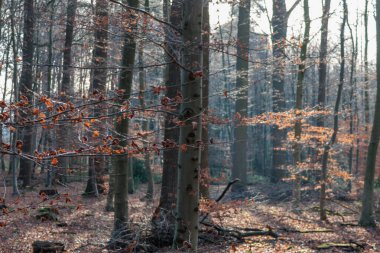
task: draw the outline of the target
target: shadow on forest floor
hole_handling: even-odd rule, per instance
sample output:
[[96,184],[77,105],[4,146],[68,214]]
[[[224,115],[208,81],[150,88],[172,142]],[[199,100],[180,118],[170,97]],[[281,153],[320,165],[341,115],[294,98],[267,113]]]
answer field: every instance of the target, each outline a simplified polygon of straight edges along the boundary
[[[224,227],[234,227],[255,228],[265,230],[269,227],[280,236],[276,239],[268,236],[247,237],[242,242],[232,238],[218,240],[213,244],[202,241],[199,252],[319,252],[317,247],[323,243],[357,243],[357,245],[365,245],[365,249],[355,248],[330,247],[322,252],[380,252],[380,229],[367,229],[356,226],[358,214],[353,211],[358,211],[358,202],[329,202],[328,209],[332,211],[328,223],[320,222],[315,208],[318,204],[315,198],[307,198],[301,203],[297,212],[292,212],[292,202],[277,202],[265,192],[277,189],[275,185],[260,186],[250,187],[250,191],[255,199],[249,198],[245,201],[230,201],[228,195],[222,202],[217,204],[210,215],[213,222]],[[25,192],[20,198],[12,197],[8,188],[5,195],[6,204],[11,213],[1,215],[0,220],[4,226],[0,227],[1,252],[7,253],[18,252],[31,252],[32,241],[41,240],[50,240],[64,243],[67,252],[108,252],[104,249],[110,237],[113,225],[113,214],[104,211],[106,196],[102,195],[98,198],[83,198],[81,194],[84,188],[84,183],[73,183],[68,187],[57,187],[62,197],[42,202],[37,190]],[[129,203],[131,220],[135,222],[147,223],[150,219],[159,197],[157,193],[154,198],[155,202],[148,204],[139,200],[144,196],[146,189],[144,184],[136,193],[130,196]],[[35,218],[40,208],[52,204],[58,207],[58,221],[42,221]],[[212,186],[212,196],[219,196],[224,186]],[[161,249],[160,252],[174,252],[169,249]],[[5,188],[0,188],[1,193],[5,192]]]

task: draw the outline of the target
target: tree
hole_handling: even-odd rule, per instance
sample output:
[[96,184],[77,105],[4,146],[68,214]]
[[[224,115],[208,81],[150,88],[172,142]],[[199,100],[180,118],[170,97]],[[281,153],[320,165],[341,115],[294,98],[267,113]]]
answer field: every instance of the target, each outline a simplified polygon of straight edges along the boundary
[[[72,48],[74,37],[74,29],[76,13],[77,5],[77,0],[69,0],[67,7],[66,26],[65,41],[63,55],[63,62],[62,79],[60,88],[60,92],[62,97],[66,102],[70,101],[74,95],[74,83],[71,79],[73,74],[72,61]],[[70,148],[71,141],[66,138],[67,135],[71,136],[73,132],[73,127],[62,124],[58,126],[58,133],[56,137],[62,148]],[[52,56],[52,49],[53,45],[50,45],[52,42],[53,31],[52,26],[51,28],[49,36],[49,64],[51,66]],[[65,172],[68,169],[69,159],[65,158],[60,158],[60,166],[64,168]],[[49,65],[48,75],[48,89],[50,92],[51,80],[51,68]],[[52,15],[54,12],[53,7],[54,3],[51,3],[52,7]],[[48,185],[52,182],[49,180]],[[51,26],[53,22],[51,20]]]
[[[145,90],[146,86],[145,79],[145,72],[143,66],[144,62],[143,58],[144,54],[144,41],[140,41],[139,48],[138,57],[140,66],[139,71],[139,86],[140,92],[139,97],[141,109],[143,114],[145,113]],[[145,152],[144,157],[144,161],[145,169],[148,175],[148,184],[146,196],[145,196],[148,201],[152,201],[154,190],[154,186],[152,169],[150,165],[150,156],[149,152]],[[147,16],[144,16],[143,21],[142,34],[146,33],[148,23]],[[142,128],[143,132],[148,132],[149,122],[147,118],[142,124]],[[145,11],[149,12],[149,0],[145,0],[144,7]],[[148,148],[146,134],[143,137],[144,144],[144,148]]]
[[[378,17],[376,23],[376,32],[377,46],[376,63],[377,85],[377,91],[375,109],[375,113],[368,151],[367,158],[365,175],[364,188],[361,213],[359,224],[362,226],[376,226],[376,224],[373,210],[374,200],[374,183],[376,163],[377,151],[379,145],[380,127],[380,49],[380,19]],[[376,0],[376,16],[379,17],[380,13],[380,0]]]
[[[328,29],[330,14],[330,8],[331,0],[326,0],[323,7],[323,11],[321,31],[320,53],[319,68],[319,80],[318,101],[318,105],[321,109],[324,108],[325,103],[326,91],[327,64],[327,59],[328,37]],[[324,120],[320,118],[316,121],[318,126],[324,126]]]
[[[115,208],[114,217],[114,226],[113,237],[116,243],[118,236],[122,235],[121,233],[128,228],[128,204],[127,200],[128,178],[128,159],[125,155],[113,157],[113,166],[114,170],[113,172],[115,177],[114,182],[115,186],[114,187],[114,210]],[[136,42],[132,32],[136,32],[137,28],[137,16],[135,12],[128,10],[127,9],[128,19],[127,27],[125,27],[125,33],[124,44],[122,54],[121,66],[123,67],[120,73],[118,89],[123,93],[120,96],[120,105],[127,105],[129,100],[132,87],[133,67],[135,62]],[[123,110],[123,115],[116,119],[115,126],[116,131],[120,137],[119,141],[115,143],[115,149],[122,151],[127,144],[127,139],[129,123],[127,112]],[[128,0],[127,2],[129,6],[137,8],[138,6],[138,0]]]
[[[179,138],[179,129],[173,120],[173,115],[167,113],[165,116],[164,143],[163,158],[163,166],[161,190],[159,204],[155,212],[154,219],[164,215],[169,224],[169,237],[173,238],[174,232],[174,218],[171,214],[176,205],[177,177],[177,162],[178,152],[177,141]],[[180,36],[169,28],[165,26],[166,54],[167,60],[172,63],[167,66],[164,77],[166,89],[166,96],[174,101],[176,96],[180,95],[180,88],[179,84],[181,83],[180,71],[180,67],[177,63],[173,61],[172,57],[178,57],[174,53],[178,50],[178,44],[174,41],[183,39]],[[182,2],[178,0],[173,0],[166,21],[168,21],[173,25],[177,25],[181,23]],[[179,113],[179,106],[176,104],[171,105],[171,106],[174,113]],[[164,6],[164,13],[168,8]],[[173,38],[173,32],[174,32],[175,38]]]
[[[95,27],[93,57],[92,61],[94,67],[92,77],[92,82],[90,88],[90,92],[94,95],[100,94],[100,96],[106,92],[107,76],[107,67],[108,33],[108,0],[97,0],[95,8],[95,21],[94,19]],[[103,157],[94,157],[90,158],[89,171],[89,177],[85,193],[87,195],[92,195],[99,196],[97,195],[105,190],[103,175],[104,161]],[[93,113],[94,118],[99,118],[104,110],[101,108],[94,108]]]
[[310,24],[311,22],[309,12],[309,4],[308,0],[304,0],[304,20],[305,24],[303,41],[301,46],[300,59],[298,66],[297,82],[296,91],[296,98],[295,111],[297,119],[296,118],[294,129],[294,136],[295,140],[293,156],[295,168],[295,183],[293,195],[294,204],[298,205],[301,197],[301,177],[299,173],[299,166],[301,162],[301,157],[302,147],[301,143],[302,125],[302,121],[301,117],[303,108],[303,91],[305,74],[306,68],[307,50],[309,42],[310,30]]
[[[286,1],[284,0],[273,0],[273,13],[271,27],[272,25],[272,46],[273,62],[272,85],[272,96],[273,104],[272,108],[273,112],[281,112],[286,110],[285,95],[285,85],[286,53],[286,46],[288,23],[289,17],[301,0],[297,0],[287,12]],[[272,168],[271,175],[271,180],[275,182],[280,179],[278,172],[283,169],[283,166],[286,159],[286,154],[282,149],[282,143],[286,138],[286,131],[280,129],[276,126],[272,128],[273,148]]]
[[183,123],[180,128],[179,144],[180,148],[178,159],[178,182],[175,232],[173,244],[175,248],[180,248],[189,244],[190,250],[196,252],[198,247],[199,191],[199,186],[202,138],[202,115],[203,111],[202,102],[202,74],[203,67],[202,50],[199,50],[199,46],[202,45],[202,21],[203,5],[204,1],[200,0],[186,1],[183,4],[182,27],[182,36],[185,47],[182,51],[182,65],[187,69],[181,68],[181,92],[183,97],[183,101],[181,105],[179,118]]
[[209,198],[209,175],[210,177],[209,168],[209,163],[208,154],[209,150],[208,148],[209,144],[208,123],[208,115],[209,93],[209,79],[210,77],[209,72],[210,68],[209,64],[210,58],[210,54],[209,50],[210,46],[210,37],[209,6],[209,2],[204,3],[203,16],[203,65],[202,88],[202,95],[205,120],[203,121],[202,138],[204,145],[201,156],[201,170],[200,193],[201,197],[205,198]]
[[324,149],[322,160],[321,186],[320,197],[320,220],[326,220],[327,218],[325,206],[326,194],[326,187],[328,179],[328,169],[327,164],[328,166],[329,151],[336,141],[338,133],[339,127],[338,123],[339,117],[339,110],[342,94],[344,82],[345,70],[345,28],[346,22],[348,15],[346,0],[343,0],[343,20],[341,25],[340,42],[340,61],[341,59],[340,68],[339,83],[337,95],[335,104],[334,109],[334,121],[333,132],[329,142],[325,144]]
[[[24,106],[28,106],[32,104],[33,96],[32,89],[33,91],[33,66],[34,44],[33,40],[34,32],[35,19],[34,14],[34,5],[33,0],[24,0],[24,19],[22,55],[23,55],[22,59],[23,61],[22,70],[20,80],[20,99],[24,98],[23,101]],[[31,182],[33,162],[23,157],[20,161],[20,177],[23,181],[23,187],[30,186]],[[32,137],[32,126],[26,124],[23,128],[23,139],[22,152],[27,154],[31,153],[33,148]],[[21,109],[20,114],[21,119],[27,117],[27,115]]]
[[235,104],[236,119],[237,119],[234,129],[234,139],[232,153],[232,179],[238,178],[240,181],[232,186],[232,192],[236,194],[241,194],[246,191],[247,175],[247,155],[246,151],[247,147],[247,127],[239,121],[247,116],[248,102],[248,87],[249,85],[248,80],[249,52],[250,24],[250,8],[251,6],[250,1],[245,1],[241,0],[239,3],[239,12],[237,36],[238,44],[237,48],[236,79],[237,98]]

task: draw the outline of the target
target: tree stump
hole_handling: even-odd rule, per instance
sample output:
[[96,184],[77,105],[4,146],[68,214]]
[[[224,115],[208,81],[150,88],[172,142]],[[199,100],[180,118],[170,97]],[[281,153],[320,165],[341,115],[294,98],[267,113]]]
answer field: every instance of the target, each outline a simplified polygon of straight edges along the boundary
[[32,245],[33,249],[33,253],[54,253],[63,252],[64,250],[64,244],[59,242],[43,241],[34,241]]

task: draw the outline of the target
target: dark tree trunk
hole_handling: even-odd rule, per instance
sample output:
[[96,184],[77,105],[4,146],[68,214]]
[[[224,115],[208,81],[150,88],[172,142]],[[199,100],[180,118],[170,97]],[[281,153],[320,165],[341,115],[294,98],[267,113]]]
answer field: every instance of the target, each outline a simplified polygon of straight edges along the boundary
[[[25,96],[28,100],[30,104],[32,104],[33,96],[32,90],[33,88],[33,64],[34,44],[33,40],[34,30],[34,5],[33,0],[24,0],[24,9],[23,48],[22,46],[23,63],[21,75],[20,80],[20,95]],[[20,172],[19,176],[21,180],[22,179],[24,187],[31,185],[31,179],[33,167],[33,162],[24,158],[20,158]],[[33,127],[28,125],[23,127],[23,147],[22,152],[29,155],[32,151],[32,137],[32,133]],[[20,114],[21,119],[29,116],[21,111]]]
[[328,165],[329,151],[336,141],[339,128],[338,122],[339,118],[339,110],[342,94],[344,82],[345,68],[345,51],[344,47],[345,37],[345,26],[348,14],[347,11],[347,7],[346,0],[343,0],[343,13],[344,11],[343,19],[341,27],[340,42],[340,60],[341,58],[340,68],[339,83],[337,96],[334,109],[334,120],[333,133],[329,141],[324,147],[322,162],[321,190],[320,195],[320,220],[326,220],[327,218],[325,206],[326,194],[326,187],[328,179]]
[[247,177],[247,127],[243,124],[239,120],[247,117],[248,103],[248,89],[249,81],[248,83],[249,49],[250,27],[250,1],[239,1],[239,12],[237,36],[238,42],[237,51],[236,76],[236,88],[238,91],[235,107],[236,115],[240,115],[236,119],[234,129],[234,139],[232,151],[232,179],[238,178],[240,181],[232,186],[232,191],[236,197],[240,197],[246,191]]
[[[286,74],[285,76],[286,64],[286,44],[288,23],[288,19],[295,7],[299,4],[300,0],[296,1],[291,8],[287,12],[286,1],[284,0],[273,0],[272,34],[272,46],[273,62],[272,85],[273,112],[282,112],[286,110],[285,91],[285,82]],[[282,146],[286,138],[286,129],[281,130],[278,126],[274,126],[272,129],[273,153],[271,175],[271,181],[276,182],[281,179],[282,172],[285,168],[286,164],[285,165],[287,155]]]
[[[105,94],[107,81],[107,62],[108,40],[108,0],[97,0],[95,10],[95,26],[96,28],[94,38],[95,36],[95,42],[92,62],[94,67],[93,71],[92,82],[90,89],[90,93],[97,94]],[[104,157],[90,157],[89,177],[85,191],[85,195],[91,195],[98,196],[99,193],[103,193],[105,189],[104,180],[105,168],[104,170],[105,162]],[[93,116],[96,118],[100,117],[106,111],[99,106],[93,109]],[[104,128],[100,122],[95,125],[101,133]]]
[[301,142],[302,126],[302,121],[301,117],[303,108],[303,94],[305,74],[306,68],[307,50],[309,42],[310,30],[310,24],[311,22],[309,14],[309,4],[308,0],[304,0],[304,20],[305,24],[304,33],[304,37],[302,43],[300,55],[300,63],[298,66],[296,94],[295,114],[297,118],[295,122],[294,131],[294,137],[295,141],[293,155],[295,169],[293,173],[295,174],[295,178],[293,196],[293,200],[296,206],[298,205],[301,197],[301,178],[299,165],[302,161],[301,158],[302,146]]
[[[174,217],[172,214],[175,208],[176,203],[177,169],[178,148],[176,144],[179,138],[179,129],[173,121],[173,116],[169,114],[166,114],[164,134],[164,143],[168,144],[164,147],[163,156],[163,165],[162,184],[159,205],[155,212],[155,216],[152,218],[156,219],[162,215],[168,216],[166,218],[170,224],[169,227],[170,233],[174,233]],[[166,71],[165,82],[167,90],[166,95],[168,98],[173,99],[179,94],[181,81],[180,74],[180,68],[175,62],[169,64]],[[170,24],[177,25],[181,23],[182,2],[178,0],[173,0],[170,10],[170,19]],[[168,53],[174,56],[175,49],[179,46],[170,38],[169,32],[166,35]],[[179,105],[172,105],[173,112],[179,112]],[[168,61],[172,61],[171,56],[167,56]],[[178,57],[177,60],[181,60]],[[174,143],[171,145],[168,143]]]
[[[114,216],[114,229],[112,237],[113,241],[117,243],[118,236],[122,236],[124,231],[128,230],[128,203],[127,199],[128,179],[128,166],[129,162],[127,156],[119,156],[113,158],[114,178],[115,185],[114,188],[115,195],[114,200],[114,207],[115,211]],[[137,15],[133,12],[126,11],[129,15],[130,22],[128,28],[133,32],[125,31],[125,34],[121,65],[123,68],[120,73],[118,89],[124,90],[124,94],[120,98],[120,105],[129,100],[132,87],[133,73],[133,69],[135,62],[136,42],[133,33],[135,33],[137,29],[137,20],[136,22]],[[116,120],[115,128],[118,133],[122,135],[120,142],[120,146],[115,148],[121,149],[127,145],[126,137],[128,134],[129,119],[121,117]],[[138,8],[138,0],[128,0],[127,2],[129,6]]]
[[[321,32],[320,52],[319,71],[319,79],[318,102],[319,109],[323,109],[325,105],[326,95],[326,88],[327,66],[327,59],[328,37],[328,29],[330,13],[330,6],[331,0],[326,0],[323,9],[322,25]],[[324,126],[324,118],[317,118],[317,126]]]
[[[368,151],[366,168],[362,206],[361,215],[360,219],[359,224],[363,226],[371,226],[375,227],[376,225],[373,209],[374,201],[374,184],[376,164],[377,150],[379,145],[380,127],[380,61],[380,19],[378,18],[376,22],[377,53],[377,61],[376,65],[377,77],[377,92],[375,108],[375,113],[369,146],[368,147]],[[376,0],[376,16],[379,17],[380,13],[380,0]]]
[[210,54],[209,50],[210,38],[209,5],[210,3],[206,2],[203,9],[203,34],[202,38],[203,42],[203,65],[202,88],[203,103],[204,113],[204,117],[202,133],[202,139],[204,146],[202,150],[201,159],[201,169],[200,192],[200,196],[204,198],[209,198],[209,179],[210,175],[209,168],[209,158],[208,151],[209,153],[208,145],[209,147],[208,120],[208,115],[209,93],[209,68]]

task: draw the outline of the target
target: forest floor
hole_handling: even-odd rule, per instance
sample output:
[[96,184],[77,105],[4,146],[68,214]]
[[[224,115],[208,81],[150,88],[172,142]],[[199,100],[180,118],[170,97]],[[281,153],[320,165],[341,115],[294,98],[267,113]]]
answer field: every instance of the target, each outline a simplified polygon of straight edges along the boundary
[[[380,252],[380,228],[372,229],[362,228],[357,226],[359,207],[359,201],[330,201],[328,207],[329,211],[329,222],[320,222],[317,208],[318,203],[310,199],[300,204],[298,208],[294,209],[291,202],[284,202],[274,201],[263,192],[270,190],[272,186],[251,188],[255,194],[253,198],[240,202],[228,200],[228,194],[223,203],[214,204],[210,215],[213,223],[226,228],[236,229],[241,228],[260,229],[265,231],[272,230],[279,237],[265,236],[259,236],[247,237],[242,240],[224,237],[220,241],[216,235],[214,244],[212,237],[206,240],[201,240],[199,252],[327,252]],[[38,189],[31,191],[25,191],[21,197],[12,197],[10,188],[0,188],[1,197],[4,197],[7,208],[0,213],[0,252],[8,253],[19,252],[31,252],[33,242],[37,240],[50,240],[64,243],[66,252],[108,252],[105,247],[110,237],[113,225],[113,213],[104,212],[106,196],[102,195],[98,198],[84,198],[81,194],[84,188],[84,183],[71,183],[69,188],[57,187],[61,197],[47,200],[38,195]],[[149,221],[158,200],[158,194],[152,204],[140,200],[144,195],[145,189],[143,185],[135,194],[131,195],[129,200],[130,216],[132,221],[143,224]],[[56,207],[56,221],[42,220],[36,218],[42,207],[52,206]],[[223,191],[224,186],[212,186],[212,195],[217,196]],[[159,252],[175,252],[168,249],[163,249]]]

